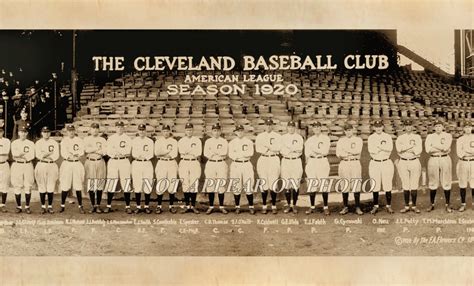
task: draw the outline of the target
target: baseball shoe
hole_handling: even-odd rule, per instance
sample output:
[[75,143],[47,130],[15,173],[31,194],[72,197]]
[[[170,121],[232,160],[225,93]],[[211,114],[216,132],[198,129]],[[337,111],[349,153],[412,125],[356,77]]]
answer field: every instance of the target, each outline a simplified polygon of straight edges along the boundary
[[298,212],[297,208],[295,207],[293,207],[292,210],[293,214],[297,214]]
[[162,209],[163,208],[156,208],[155,213],[157,214],[161,214],[163,212]]
[[256,212],[255,212],[254,208],[250,208],[249,210],[250,214],[255,215]]
[[102,209],[101,211],[100,207],[96,207],[95,212],[98,214],[102,213]]
[[449,205],[447,206],[446,207],[446,212],[451,213],[453,212],[453,210]]
[[386,207],[386,209],[389,214],[393,214],[394,212],[394,210],[389,206],[390,207]]
[[146,214],[151,214],[152,212],[149,208],[145,208],[144,211]]
[[276,208],[272,208],[272,214],[276,215],[278,212]]
[[401,212],[399,213],[406,213],[410,211],[410,207],[405,207],[399,211]]
[[228,214],[228,211],[224,208],[219,208],[220,212],[223,214]]
[[356,207],[355,213],[358,215],[363,215],[364,214],[360,207]]
[[327,216],[331,215],[330,214],[330,212],[328,208],[324,209],[323,208],[323,213]]
[[79,211],[81,214],[85,214],[85,212],[83,206],[79,206],[78,209],[79,207]]
[[31,210],[30,207],[26,207],[28,208],[25,208],[25,211],[27,214],[31,214]]
[[22,208],[16,207],[15,213],[21,213],[22,212]]
[[457,210],[460,212],[464,212],[466,209],[465,205],[461,205],[459,209]]
[[208,208],[206,212],[207,215],[211,214],[213,212],[213,208]]
[[59,212],[62,213],[65,211],[65,207],[61,207]]
[[54,214],[54,210],[52,208],[48,208],[48,213],[50,214]]
[[304,212],[308,215],[311,214],[315,212],[315,209],[313,208],[310,208]]
[[193,210],[194,214],[199,214],[200,213],[199,210],[198,211],[196,207],[192,207],[192,212]]
[[96,212],[96,208],[94,207],[92,208],[87,212],[90,214],[94,214],[92,213]]
[[434,210],[435,209],[433,205],[431,205],[425,210],[428,212],[430,212]]
[[339,213],[341,215],[345,215],[349,212],[349,208],[348,207],[344,207]]
[[1,212],[6,213],[7,211],[6,207],[5,206],[1,206],[3,207],[0,207]]
[[106,207],[103,212],[103,213],[107,213],[111,212],[111,208],[110,207]]
[[184,214],[188,212],[188,208],[187,207],[183,207],[180,211],[181,214]]
[[292,208],[290,206],[286,206],[284,210],[282,211],[285,213],[289,213],[290,212]]
[[[378,206],[374,206],[370,212],[371,214],[375,215],[378,211],[379,207]],[[357,210],[356,211],[357,213]]]
[[174,207],[170,207],[169,211],[174,214],[178,213],[177,212],[176,208]]
[[236,214],[240,214],[241,211],[240,208],[236,208],[235,211]]
[[411,209],[412,211],[418,214],[422,212],[415,206],[414,205]]
[[137,214],[141,213],[144,211],[140,208],[136,208],[138,209],[135,209],[134,213]]
[[47,213],[46,208],[41,208],[41,213],[42,215]]
[[126,208],[126,213],[128,214],[132,214],[133,213],[131,209],[132,208]]
[[267,209],[262,209],[261,212],[263,214],[267,214]]

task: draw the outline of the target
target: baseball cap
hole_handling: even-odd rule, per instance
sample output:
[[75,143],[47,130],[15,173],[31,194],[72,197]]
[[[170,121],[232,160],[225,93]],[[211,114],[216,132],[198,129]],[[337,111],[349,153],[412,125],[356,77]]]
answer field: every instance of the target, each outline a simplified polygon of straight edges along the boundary
[[92,123],[91,125],[91,129],[92,128],[98,129],[99,128],[99,124],[97,123]]
[[123,127],[124,126],[124,122],[122,121],[117,121],[115,124],[115,126],[119,127]]
[[74,125],[72,124],[67,124],[66,126],[66,130],[70,131],[74,131],[75,129]]
[[171,129],[169,125],[164,125],[166,126],[163,126],[162,130],[166,130],[170,131]]
[[138,130],[142,131],[145,130],[146,130],[146,125],[144,124],[139,124],[138,126]]
[[350,130],[354,128],[352,124],[348,123],[346,123],[343,128],[345,129],[343,130]]
[[50,132],[50,130],[48,126],[44,126],[43,128],[42,126],[41,132]]
[[238,125],[235,127],[235,131],[240,131],[244,130],[244,129],[243,125]]
[[473,126],[472,122],[470,121],[465,121],[464,126]]
[[437,119],[438,120],[435,120],[433,125],[435,126],[438,125],[443,125],[443,122],[441,120]]
[[19,131],[26,132],[28,132],[28,128],[25,126],[20,126]]
[[188,129],[193,128],[193,124],[191,123],[186,123],[185,128],[186,129]]
[[374,127],[382,127],[383,125],[382,121],[378,120],[376,120],[373,124]]
[[404,120],[403,123],[405,126],[411,126],[413,124],[412,121],[407,119],[408,120]]
[[220,127],[219,123],[215,123],[217,124],[212,125],[212,130],[220,130],[221,129],[221,125]]
[[323,125],[319,122],[315,122],[310,126],[315,127],[320,127]]
[[296,125],[294,121],[289,121],[291,122],[288,122],[287,126],[295,127]]
[[274,123],[272,119],[269,119],[265,120],[265,125],[273,125]]

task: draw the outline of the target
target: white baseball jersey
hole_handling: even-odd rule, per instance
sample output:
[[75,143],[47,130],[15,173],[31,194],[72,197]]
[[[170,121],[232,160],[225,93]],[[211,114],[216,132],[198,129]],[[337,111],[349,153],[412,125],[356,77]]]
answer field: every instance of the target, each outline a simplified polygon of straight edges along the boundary
[[123,157],[127,157],[130,155],[131,151],[131,142],[132,142],[130,138],[127,134],[124,133],[120,135],[114,134],[108,138],[107,143],[107,154],[112,158]]
[[[135,192],[141,192],[143,191],[148,194],[152,192],[153,167],[151,161],[154,155],[154,144],[153,140],[147,137],[137,137],[132,140],[132,157],[135,159],[132,163],[131,169],[133,186]],[[147,183],[143,180],[148,180],[148,183]],[[141,160],[147,160],[145,161],[139,161]]]
[[98,135],[95,136],[92,135],[88,136],[84,139],[85,152],[88,158],[96,159],[100,159],[103,156],[107,154],[107,144],[106,139]]
[[10,151],[11,143],[9,139],[3,137],[1,138],[0,139],[0,192],[4,193],[8,192],[8,190],[10,183],[10,167],[7,161],[8,160],[8,156]]
[[[281,136],[281,144],[280,153],[283,157],[281,161],[281,177],[286,184],[285,188],[299,188],[301,179],[303,172],[302,162],[300,157],[303,153],[304,142],[302,136],[296,133],[290,134],[288,133]],[[290,182],[291,179],[293,183]]]
[[70,160],[79,159],[83,154],[84,156],[84,143],[82,139],[76,136],[72,138],[68,137],[65,137],[62,139],[60,144],[61,148],[61,155],[63,159]]
[[[363,141],[360,137],[354,136],[349,137],[345,136],[340,138],[336,145],[336,156],[342,159],[338,167],[338,173],[341,178],[349,179],[360,179],[362,176],[361,172],[361,168],[360,157],[363,145]],[[355,183],[357,182],[353,181],[350,188],[345,189],[344,191],[347,192],[353,189]],[[358,192],[360,191],[360,185],[354,190]]]
[[261,154],[257,162],[257,173],[260,179],[264,179],[264,184],[262,184],[263,190],[267,190],[274,189],[276,190],[277,186],[273,186],[274,182],[277,181],[280,175],[281,166],[280,165],[280,160],[278,156],[281,146],[281,135],[273,131],[269,132],[264,132],[257,135],[256,140],[256,152]]
[[159,158],[166,158],[175,159],[178,155],[178,143],[176,139],[172,137],[164,138],[166,137],[161,136],[156,140],[155,145],[155,155]]
[[198,190],[196,183],[201,175],[201,166],[198,157],[202,155],[202,144],[200,139],[194,136],[189,137],[185,136],[178,141],[178,150],[182,159],[179,164],[179,168],[178,170],[179,176],[182,180],[182,186],[183,192],[197,192]]
[[[304,146],[304,152],[306,159],[305,173],[308,179],[315,179],[328,178],[330,173],[330,165],[327,156],[329,152],[330,148],[330,137],[324,134],[320,134],[311,136],[306,142]],[[317,191],[318,187],[312,187],[307,192],[313,192]]]
[[85,173],[84,167],[82,163],[78,161],[81,156],[84,155],[84,143],[82,139],[76,136],[72,138],[68,137],[64,137],[60,143],[61,149],[61,155],[65,160],[61,164],[59,172],[60,180],[60,187],[62,191],[67,191],[71,189],[71,188],[76,191],[82,191]]
[[56,161],[58,160],[60,155],[60,151],[59,144],[54,140],[50,138],[47,141],[46,139],[42,138],[35,143],[35,151],[36,157],[38,160],[51,161]]
[[108,138],[107,143],[107,153],[112,159],[108,161],[107,174],[107,179],[120,179],[113,182],[115,183],[110,186],[107,186],[107,192],[115,192],[119,181],[121,188],[124,192],[130,192],[131,190],[128,180],[131,178],[131,166],[130,162],[128,158],[131,152],[131,139],[127,134],[123,133],[122,135],[114,134]]
[[[449,154],[449,153],[451,149],[452,140],[452,136],[450,133],[444,132],[439,133],[441,134],[433,133],[428,135],[425,141],[425,149],[428,154],[433,155],[442,155]],[[442,151],[439,149],[443,149],[443,150],[447,149],[446,151]]]
[[474,134],[465,134],[457,139],[456,152],[459,159],[456,167],[457,175],[459,182],[459,188],[467,188],[468,184],[472,189],[474,186]]
[[[11,167],[11,183],[14,188],[15,194],[21,194],[22,189],[26,193],[31,193],[31,188],[34,183],[34,172],[33,165],[31,162],[35,157],[35,146],[33,142],[27,139],[23,140],[19,139],[15,139],[11,144],[11,151],[13,158],[15,161]],[[18,163],[16,162],[30,162],[28,163]]]
[[[227,179],[228,171],[228,167],[225,161],[228,151],[228,141],[221,137],[217,138],[212,137],[207,139],[204,145],[204,156],[209,159],[206,164],[204,172],[207,179]],[[219,187],[217,190],[215,186],[216,182],[215,182],[213,187],[212,185],[207,187],[207,192],[213,192],[217,191],[220,193],[225,193],[225,186]]]
[[428,161],[428,185],[430,189],[435,189],[441,186],[445,190],[450,190],[452,182],[452,162],[449,154],[451,149],[452,139],[452,135],[446,132],[441,132],[440,134],[434,133],[428,135],[425,142],[425,148],[427,153],[431,155]]
[[417,190],[419,186],[419,181],[421,173],[421,164],[418,158],[422,151],[422,140],[420,135],[413,133],[405,133],[400,136],[396,139],[395,146],[400,158],[398,165],[398,171],[402,185],[402,190]]
[[155,170],[156,179],[157,179],[156,191],[158,195],[162,195],[166,191],[167,191],[173,194],[176,190],[175,185],[178,182],[176,181],[178,174],[178,166],[176,160],[178,153],[178,144],[177,140],[172,137],[165,138],[163,135],[156,140],[155,145],[155,154],[158,159]]
[[38,191],[42,193],[48,192],[53,194],[59,174],[58,167],[56,162],[59,158],[60,154],[59,149],[59,144],[54,140],[50,138],[46,140],[42,138],[35,143],[35,151],[36,157],[39,161],[35,168],[35,177],[38,187]]
[[370,155],[372,159],[369,163],[369,176],[374,180],[373,182],[375,185],[373,191],[375,192],[379,192],[383,186],[384,191],[391,191],[393,186],[394,165],[390,158],[391,153],[393,149],[393,141],[390,135],[384,132],[380,134],[374,133],[368,137],[368,150]]
[[228,157],[233,160],[230,166],[230,178],[237,180],[233,183],[232,188],[234,194],[240,194],[243,188],[247,194],[251,194],[254,183],[254,169],[250,160],[254,153],[254,146],[253,142],[249,139],[245,137],[239,138],[237,137],[230,141],[228,149],[229,149]]

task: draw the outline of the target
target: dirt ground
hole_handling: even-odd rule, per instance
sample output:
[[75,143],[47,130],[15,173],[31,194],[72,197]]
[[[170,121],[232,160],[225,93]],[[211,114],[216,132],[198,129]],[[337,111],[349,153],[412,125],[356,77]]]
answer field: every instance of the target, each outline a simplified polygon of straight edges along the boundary
[[[321,212],[320,204],[316,214],[306,215],[307,196],[301,196],[301,206],[297,215],[280,212],[276,215],[258,213],[251,216],[243,204],[245,212],[237,215],[232,212],[226,215],[215,213],[211,215],[202,214],[173,214],[169,213],[128,215],[124,213],[123,202],[114,202],[115,212],[108,214],[79,214],[75,204],[68,204],[65,213],[60,213],[41,215],[38,201],[32,204],[33,214],[14,214],[14,202],[8,203],[8,213],[0,213],[0,236],[3,255],[54,256],[104,256],[121,255],[144,256],[336,256],[436,256],[474,256],[474,211],[471,207],[464,213],[454,212],[449,214],[444,211],[444,197],[442,192],[437,193],[437,210],[429,214],[423,211],[428,206],[429,194],[420,192],[418,206],[423,210],[421,214],[402,214],[398,212],[402,207],[403,196],[400,192],[393,195],[395,214],[390,215],[383,210],[375,216],[367,213],[360,217],[352,213],[345,216],[339,215],[340,203],[336,202],[330,204],[331,216],[325,217]],[[459,207],[459,193],[453,189],[452,206]],[[363,210],[369,212],[371,204],[366,200]],[[85,200],[86,212],[89,208],[89,202]],[[205,211],[206,205],[201,203],[200,209]],[[386,199],[381,195],[381,203]],[[56,200],[55,209],[59,207]]]

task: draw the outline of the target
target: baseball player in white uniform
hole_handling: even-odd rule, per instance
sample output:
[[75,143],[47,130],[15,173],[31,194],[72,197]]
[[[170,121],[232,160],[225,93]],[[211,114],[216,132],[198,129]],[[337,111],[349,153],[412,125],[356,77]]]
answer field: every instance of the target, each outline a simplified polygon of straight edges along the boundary
[[32,161],[35,157],[35,146],[33,142],[27,139],[28,132],[26,126],[21,126],[18,131],[19,138],[12,142],[11,147],[12,156],[14,161],[11,167],[11,181],[13,188],[14,186],[15,197],[17,204],[16,213],[22,213],[21,192],[24,191],[26,204],[25,205],[25,212],[30,215],[31,211],[30,209],[31,189],[34,183],[34,171]]
[[215,187],[218,184],[217,179],[223,179],[227,180],[228,176],[228,167],[225,160],[228,152],[228,141],[221,137],[221,126],[217,123],[212,126],[212,137],[206,140],[204,147],[204,155],[207,159],[207,162],[205,166],[204,173],[207,180],[214,180],[214,184],[209,184],[206,189],[209,197],[209,207],[205,214],[212,214],[214,207],[214,202],[215,192],[218,192],[219,208],[220,212],[224,214],[228,213],[224,206],[224,201],[226,188],[223,186]]
[[468,121],[464,125],[463,130],[464,134],[457,139],[456,152],[459,159],[456,167],[456,171],[459,182],[460,193],[461,199],[461,205],[458,210],[461,212],[465,211],[466,207],[466,190],[468,186],[471,188],[472,198],[474,198],[474,135],[472,132],[472,123]]
[[[37,183],[42,209],[42,214],[48,213],[53,214],[53,200],[54,192],[58,178],[59,172],[57,161],[60,155],[60,151],[59,144],[54,140],[50,138],[50,129],[46,126],[42,128],[41,133],[42,138],[35,143],[35,152],[38,162],[35,168],[35,178]],[[46,210],[46,194],[48,198],[48,206]]]
[[267,214],[267,200],[268,190],[271,190],[272,213],[277,214],[276,202],[277,196],[276,190],[277,186],[273,186],[275,181],[279,180],[280,174],[280,161],[279,154],[281,146],[281,135],[273,131],[273,122],[270,118],[265,121],[265,131],[256,136],[256,152],[260,154],[257,163],[257,173],[260,179],[264,180],[262,195],[262,214]]
[[157,200],[157,206],[156,213],[158,214],[162,213],[162,201],[164,192],[168,190],[169,196],[169,209],[171,213],[177,213],[175,206],[174,208],[175,195],[177,188],[176,184],[178,184],[178,165],[176,161],[178,154],[178,143],[176,139],[172,137],[171,128],[167,125],[162,128],[162,135],[155,141],[155,154],[158,160],[156,165],[155,172],[157,182],[156,186]]
[[65,203],[68,194],[71,189],[75,190],[78,203],[79,213],[85,214],[82,203],[82,192],[84,181],[85,172],[84,167],[80,159],[84,154],[84,141],[75,134],[75,127],[71,124],[66,124],[67,136],[62,138],[60,145],[61,156],[64,160],[62,162],[59,170],[61,195],[61,207],[60,212],[64,212],[65,208]]
[[345,135],[338,140],[336,147],[336,156],[341,159],[338,169],[339,178],[349,180],[349,187],[342,192],[344,208],[340,212],[341,216],[347,214],[349,211],[348,205],[349,191],[354,190],[354,196],[356,209],[355,214],[362,215],[363,213],[360,207],[360,186],[354,188],[357,182],[350,180],[353,179],[362,179],[360,158],[363,145],[363,142],[361,138],[354,135],[354,127],[350,124],[345,124],[344,129]]
[[85,163],[84,163],[87,188],[92,207],[89,213],[103,213],[100,207],[103,191],[105,187],[106,177],[106,165],[103,158],[106,154],[107,147],[106,146],[106,139],[99,135],[99,123],[92,123],[90,132],[92,133],[84,139],[86,159]]
[[434,210],[435,200],[437,188],[441,186],[443,188],[445,196],[445,206],[448,213],[452,213],[452,209],[450,206],[450,192],[452,184],[452,162],[449,154],[451,150],[452,139],[452,135],[444,131],[443,123],[437,119],[434,124],[435,132],[428,135],[425,142],[425,150],[430,156],[427,169],[428,175],[428,186],[430,190],[430,198],[431,204],[427,211],[429,212]]
[[8,158],[10,151],[11,143],[9,139],[4,137],[4,128],[0,126],[0,194],[1,198],[0,209],[1,212],[7,212],[6,207],[5,207],[8,191],[10,184],[10,167],[8,162]]
[[[409,120],[405,120],[404,125],[405,133],[399,136],[396,140],[395,145],[400,159],[398,163],[397,168],[402,185],[404,196],[405,207],[399,212],[405,213],[411,210],[419,214],[420,210],[416,207],[417,197],[417,193],[421,172],[421,164],[419,158],[422,151],[422,141],[421,136],[413,132],[412,122]],[[410,195],[412,201],[412,205],[410,208]]]
[[179,176],[182,181],[182,188],[185,199],[185,206],[181,212],[185,213],[192,210],[195,214],[200,214],[196,207],[196,200],[198,189],[199,180],[201,173],[200,157],[202,154],[202,144],[200,139],[192,134],[194,130],[192,123],[187,123],[185,126],[185,136],[178,141],[178,150],[181,157],[181,160],[179,164],[178,171]]
[[[329,152],[331,143],[328,135],[322,133],[321,126],[322,128],[321,122],[315,122],[312,126],[313,135],[305,143],[304,149],[306,160],[305,172],[307,178],[318,179],[329,178],[330,166],[327,156]],[[306,214],[312,214],[315,210],[315,200],[317,189],[317,187],[312,187],[306,191],[309,193],[311,207],[306,212]],[[328,206],[328,195],[330,190],[325,191],[321,190],[323,199],[323,211],[325,215],[331,215]]]
[[132,153],[133,161],[131,167],[132,179],[134,191],[135,192],[136,208],[135,213],[137,214],[141,212],[141,193],[145,193],[145,203],[144,210],[146,214],[150,214],[149,204],[153,187],[154,170],[151,161],[154,155],[154,143],[152,139],[146,136],[146,125],[141,123],[138,127],[138,136],[132,140]]
[[379,207],[379,193],[382,187],[385,192],[386,200],[387,201],[386,208],[388,213],[393,214],[394,212],[391,206],[391,195],[394,172],[394,166],[392,161],[390,158],[393,148],[393,141],[391,136],[383,131],[384,127],[382,121],[376,120],[373,126],[375,132],[368,137],[368,150],[371,157],[371,160],[369,164],[369,175],[375,184],[373,191],[373,209],[371,210],[371,214],[377,214]]
[[236,184],[232,184],[235,204],[235,213],[240,214],[240,200],[242,191],[244,188],[249,205],[249,211],[253,216],[255,213],[253,200],[254,170],[253,166],[250,160],[254,153],[254,144],[250,139],[244,136],[244,127],[241,125],[237,125],[235,131],[237,137],[230,141],[229,146],[229,151],[228,155],[232,162],[230,166],[230,178],[236,180]]
[[107,198],[107,206],[104,212],[107,213],[111,211],[111,205],[113,197],[119,183],[122,191],[123,189],[126,206],[125,205],[125,210],[127,214],[132,214],[132,211],[130,207],[131,195],[131,166],[129,158],[131,151],[131,140],[129,136],[124,133],[124,122],[118,120],[115,125],[116,127],[116,133],[109,137],[107,141],[107,153],[110,158],[107,165],[107,178],[111,183],[106,184]]
[[[302,136],[296,132],[296,125],[294,121],[289,121],[287,127],[287,133],[281,136],[281,143],[280,154],[282,155],[281,164],[281,177],[285,185],[285,194],[287,205],[284,210],[284,213],[289,213],[291,210],[295,215],[298,212],[296,207],[301,179],[303,174],[303,170],[301,156],[303,153],[304,141]],[[293,197],[293,203],[291,200]]]

